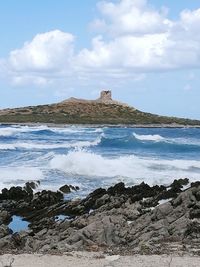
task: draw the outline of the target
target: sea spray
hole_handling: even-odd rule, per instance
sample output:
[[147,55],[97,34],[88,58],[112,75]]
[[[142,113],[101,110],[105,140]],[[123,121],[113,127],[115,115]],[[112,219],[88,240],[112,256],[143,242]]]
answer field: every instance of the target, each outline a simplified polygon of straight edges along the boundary
[[41,181],[40,189],[50,189],[57,190],[62,184],[78,184],[81,189],[77,194],[83,194],[101,186],[106,187],[120,181],[133,185],[143,181],[150,184],[160,183],[169,184],[174,178],[187,177],[192,181],[198,180],[200,176],[200,129],[143,129],[135,129],[127,127],[89,127],[81,126],[51,127],[44,125],[33,125],[29,126],[11,125],[0,125],[0,188],[9,187],[13,185],[18,185],[23,186],[25,182],[30,180]]
[[[80,150],[76,151],[71,151],[66,155],[55,155],[53,159],[49,162],[52,169],[56,169],[64,172],[68,174],[78,175],[82,175],[87,177],[91,179],[103,177],[108,177],[112,178],[121,176],[122,177],[126,177],[129,182],[136,183],[145,180],[150,184],[163,183],[167,180],[175,178],[184,177],[189,175],[195,179],[199,178],[200,168],[200,161],[190,160],[158,160],[157,158],[139,157],[134,155],[114,157],[107,157],[100,155],[84,150]],[[192,168],[196,168],[196,171],[192,172]]]

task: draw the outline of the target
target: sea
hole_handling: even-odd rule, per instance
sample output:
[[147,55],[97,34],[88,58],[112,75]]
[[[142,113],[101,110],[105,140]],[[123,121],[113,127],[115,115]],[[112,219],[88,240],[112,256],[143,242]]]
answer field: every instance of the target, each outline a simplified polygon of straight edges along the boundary
[[38,190],[48,189],[53,190],[58,190],[60,186],[67,184],[79,186],[80,190],[71,194],[75,197],[83,197],[98,187],[102,187],[106,188],[119,182],[123,182],[129,186],[144,182],[150,185],[159,184],[169,185],[175,179],[184,178],[188,178],[192,181],[200,180],[200,128],[142,128],[120,127],[90,127],[80,126],[50,127],[43,125],[26,126],[18,125],[6,125],[0,124],[0,189],[15,186],[23,186],[28,181],[39,181]]

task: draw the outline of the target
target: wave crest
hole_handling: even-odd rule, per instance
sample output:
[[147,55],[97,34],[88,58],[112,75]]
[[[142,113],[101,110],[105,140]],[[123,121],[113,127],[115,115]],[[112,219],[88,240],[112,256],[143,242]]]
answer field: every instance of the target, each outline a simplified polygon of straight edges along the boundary
[[155,142],[163,141],[166,139],[160,135],[157,134],[153,135],[141,135],[134,133],[133,134],[133,135],[136,139],[144,141],[157,141]]
[[26,143],[27,142],[9,143],[0,143],[0,150],[9,150],[24,149],[28,150],[31,149],[35,150],[40,149],[48,150],[49,149],[70,148],[78,148],[89,147],[98,145],[101,141],[101,138],[98,138],[93,141],[80,141],[72,142],[64,143],[66,142],[60,143],[54,143],[50,144],[44,143],[36,143],[32,142]]
[[190,178],[199,178],[200,170],[200,161],[190,160],[160,160],[149,158],[143,158],[133,155],[127,156],[123,156],[112,158],[105,157],[94,153],[82,150],[77,151],[71,151],[65,155],[56,155],[51,159],[50,163],[50,167],[57,170],[62,171],[68,174],[85,176],[93,178],[96,177],[102,177],[113,178],[120,177],[129,178],[127,180],[135,183],[145,181],[152,184],[159,183],[164,183],[170,179],[190,176]]
[[49,127],[45,125],[35,126],[22,126],[14,125],[10,127],[0,127],[0,136],[4,137],[9,136],[11,136],[22,133],[30,133],[49,134],[61,134],[65,135],[77,133],[84,133],[87,131],[93,133],[102,133],[104,129],[100,128],[92,128],[72,127]]

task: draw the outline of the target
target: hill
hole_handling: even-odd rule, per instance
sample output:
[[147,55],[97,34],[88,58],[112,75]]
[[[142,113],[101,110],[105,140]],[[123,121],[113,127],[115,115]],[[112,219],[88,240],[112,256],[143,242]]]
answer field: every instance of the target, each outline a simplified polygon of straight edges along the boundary
[[0,110],[0,123],[43,123],[66,124],[119,124],[150,125],[150,124],[157,125],[165,125],[174,126],[179,125],[196,126],[200,126],[200,121],[181,118],[162,116],[157,115],[140,111],[123,103],[112,100],[110,91],[102,91],[100,97],[96,100],[88,100],[72,98],[59,103],[48,105],[31,106],[22,108],[6,109]]

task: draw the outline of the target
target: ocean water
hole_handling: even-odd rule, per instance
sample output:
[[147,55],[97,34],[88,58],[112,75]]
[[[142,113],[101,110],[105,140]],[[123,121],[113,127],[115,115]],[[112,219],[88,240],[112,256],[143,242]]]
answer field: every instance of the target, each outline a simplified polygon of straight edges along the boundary
[[187,177],[192,181],[200,180],[200,129],[184,128],[179,129],[151,128],[123,128],[97,127],[99,128],[73,126],[61,128],[57,127],[38,126],[0,125],[0,189],[17,185],[23,186],[26,181],[41,181],[38,190],[45,189],[57,190],[61,186],[65,184],[70,184],[79,186],[81,190],[73,195],[84,195],[96,188],[101,186],[106,187],[121,181],[125,182],[128,186],[140,183],[144,181],[149,184],[168,184],[175,179]]

